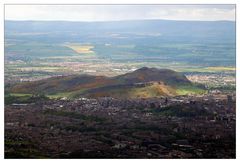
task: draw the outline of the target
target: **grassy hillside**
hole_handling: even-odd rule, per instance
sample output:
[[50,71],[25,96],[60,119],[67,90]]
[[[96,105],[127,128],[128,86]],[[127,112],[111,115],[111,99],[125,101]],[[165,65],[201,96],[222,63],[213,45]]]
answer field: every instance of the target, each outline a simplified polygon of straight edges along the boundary
[[165,69],[160,69],[143,67],[133,72],[121,75],[114,77],[94,76],[86,75],[78,75],[55,77],[38,81],[21,83],[13,86],[8,89],[7,92],[13,94],[30,94],[39,93],[44,94],[51,98],[64,97],[74,98],[81,97],[100,97],[107,96],[119,98],[145,98],[163,96],[171,96],[191,94],[201,94],[205,92],[202,88],[194,85],[182,74],[171,70]]
[[11,89],[10,87],[10,92],[15,93],[33,93],[38,92],[46,94],[53,94],[61,92],[71,92],[73,91],[94,88],[106,85],[111,84],[111,79],[101,76],[96,76],[84,75],[76,76],[78,75],[74,75],[70,76],[63,76],[50,78],[32,82],[26,82],[14,85]]

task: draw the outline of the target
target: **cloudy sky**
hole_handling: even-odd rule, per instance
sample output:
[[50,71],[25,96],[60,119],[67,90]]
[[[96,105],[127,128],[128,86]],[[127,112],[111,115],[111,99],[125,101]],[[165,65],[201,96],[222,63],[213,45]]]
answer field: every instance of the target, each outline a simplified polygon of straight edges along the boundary
[[100,21],[123,20],[153,19],[185,20],[204,20],[208,21],[219,20],[226,20],[235,21],[235,5],[5,5],[5,19],[8,20],[56,20],[79,21]]

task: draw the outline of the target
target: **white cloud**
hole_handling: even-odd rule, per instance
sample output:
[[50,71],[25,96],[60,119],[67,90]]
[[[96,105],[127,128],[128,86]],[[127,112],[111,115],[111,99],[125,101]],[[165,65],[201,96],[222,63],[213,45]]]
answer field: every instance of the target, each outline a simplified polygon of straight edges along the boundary
[[5,19],[10,20],[57,20],[80,21],[98,21],[121,20],[146,19],[160,19],[183,20],[210,20],[208,21],[217,20],[228,20],[235,21],[235,5],[5,5]]
[[158,18],[160,17],[164,19],[183,20],[205,20],[209,21],[220,20],[228,20],[235,21],[235,9],[226,9],[208,8],[173,8],[175,9],[171,9],[160,11],[154,11],[150,12],[150,15],[154,18]]

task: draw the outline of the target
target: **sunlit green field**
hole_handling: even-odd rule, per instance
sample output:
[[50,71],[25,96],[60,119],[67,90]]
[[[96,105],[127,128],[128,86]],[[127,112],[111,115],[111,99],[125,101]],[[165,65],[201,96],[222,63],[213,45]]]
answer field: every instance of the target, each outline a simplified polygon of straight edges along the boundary
[[207,90],[201,89],[197,87],[189,86],[181,86],[176,89],[176,93],[179,95],[183,95],[196,94],[203,94],[207,93]]

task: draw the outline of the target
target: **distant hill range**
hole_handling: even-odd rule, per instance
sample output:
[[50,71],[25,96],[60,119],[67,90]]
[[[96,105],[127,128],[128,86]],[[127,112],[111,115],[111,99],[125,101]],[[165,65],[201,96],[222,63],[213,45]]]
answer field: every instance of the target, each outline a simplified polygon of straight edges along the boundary
[[[115,21],[93,22],[82,22],[60,21],[13,21],[5,20],[5,32],[6,38],[11,39],[23,39],[35,41],[58,42],[62,42],[69,41],[70,34],[71,36],[70,41],[75,42],[99,42],[99,40],[102,42],[110,39],[108,35],[115,34],[121,34],[122,37],[131,36],[128,39],[124,38],[124,42],[129,41],[134,41],[130,38],[136,39],[135,35],[140,36],[146,35],[150,38],[153,39],[157,34],[162,36],[154,39],[158,38],[158,42],[161,41],[167,42],[168,41],[173,42],[173,40],[176,42],[180,41],[182,43],[188,41],[192,43],[197,41],[198,42],[203,42],[221,41],[229,43],[229,42],[235,42],[235,21],[197,21],[163,20],[137,20]],[[151,40],[148,41],[152,42]]]
[[94,97],[92,98],[101,97],[130,98],[145,98],[163,96],[171,96],[182,95],[192,93],[204,93],[204,89],[191,83],[184,75],[178,72],[172,70],[166,69],[160,69],[143,67],[133,72],[113,77],[98,76],[84,75],[74,75],[68,76],[54,77],[37,81],[20,83],[13,86],[7,90],[11,93],[33,94],[37,93],[41,93],[52,96],[59,97],[68,97],[72,98],[81,97]]

